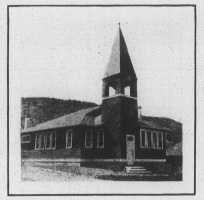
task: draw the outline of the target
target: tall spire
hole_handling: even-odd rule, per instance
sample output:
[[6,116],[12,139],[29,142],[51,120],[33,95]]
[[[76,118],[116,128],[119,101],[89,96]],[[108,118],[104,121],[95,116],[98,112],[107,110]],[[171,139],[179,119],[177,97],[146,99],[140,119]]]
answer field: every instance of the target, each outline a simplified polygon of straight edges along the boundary
[[131,76],[136,78],[136,76],[128,51],[120,26],[120,22],[118,32],[114,41],[110,58],[104,75],[104,78],[114,75],[118,74],[127,75],[131,75]]

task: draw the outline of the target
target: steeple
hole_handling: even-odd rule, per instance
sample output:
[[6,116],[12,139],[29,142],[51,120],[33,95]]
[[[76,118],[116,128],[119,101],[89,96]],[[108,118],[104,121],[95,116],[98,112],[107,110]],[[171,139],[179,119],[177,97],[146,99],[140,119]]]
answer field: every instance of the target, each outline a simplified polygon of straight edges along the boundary
[[103,98],[109,97],[109,89],[114,89],[116,95],[123,94],[121,95],[126,95],[125,93],[126,87],[129,91],[129,96],[136,98],[137,98],[137,78],[130,58],[125,40],[123,35],[119,23],[119,29],[113,44],[110,58],[104,75],[103,82],[103,89],[102,94]]
[[110,58],[105,72],[104,77],[105,78],[118,74],[125,75],[131,75],[131,77],[136,78],[136,74],[135,74],[133,66],[130,58],[125,40],[120,27],[120,22],[117,34],[113,44]]

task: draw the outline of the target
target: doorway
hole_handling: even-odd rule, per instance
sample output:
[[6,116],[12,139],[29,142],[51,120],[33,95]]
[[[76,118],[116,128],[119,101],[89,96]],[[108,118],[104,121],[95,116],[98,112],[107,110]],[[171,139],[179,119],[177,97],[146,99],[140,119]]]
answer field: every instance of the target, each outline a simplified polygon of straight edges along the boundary
[[132,163],[133,165],[133,161],[135,158],[135,136],[133,135],[126,135],[126,141],[127,157],[128,163]]

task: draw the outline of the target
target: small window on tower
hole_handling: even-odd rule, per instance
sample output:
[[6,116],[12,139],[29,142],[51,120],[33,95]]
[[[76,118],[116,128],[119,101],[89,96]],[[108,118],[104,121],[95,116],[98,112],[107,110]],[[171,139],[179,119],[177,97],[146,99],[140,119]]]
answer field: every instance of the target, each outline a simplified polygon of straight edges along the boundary
[[115,95],[116,92],[114,88],[110,87],[109,88],[109,96],[111,96]]
[[130,96],[130,86],[126,87],[125,88],[125,95]]

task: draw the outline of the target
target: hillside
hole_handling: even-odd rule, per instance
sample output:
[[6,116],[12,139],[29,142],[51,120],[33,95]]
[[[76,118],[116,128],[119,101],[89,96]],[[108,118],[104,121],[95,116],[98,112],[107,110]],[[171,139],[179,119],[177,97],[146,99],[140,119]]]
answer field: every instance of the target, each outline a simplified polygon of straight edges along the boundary
[[169,118],[161,117],[154,117],[146,116],[142,116],[143,119],[147,121],[149,121],[161,127],[164,127],[169,129],[173,132],[183,133],[182,132],[182,125],[181,123]]
[[41,97],[43,98],[22,98],[21,101],[21,128],[24,128],[25,117],[29,117],[33,126],[37,125],[37,124],[51,120],[61,116],[75,112],[79,110],[93,107],[97,106],[95,103],[78,101],[76,100],[64,100],[52,98],[47,98]]

